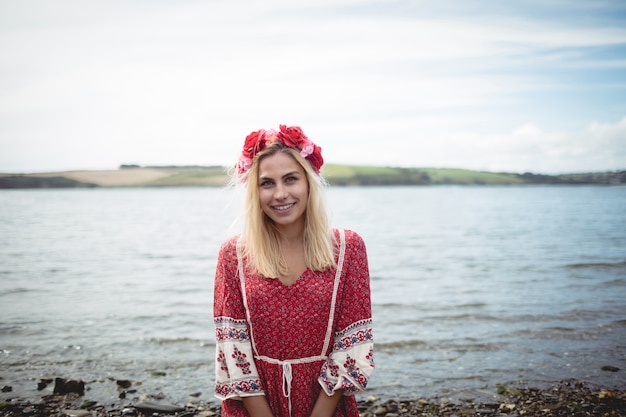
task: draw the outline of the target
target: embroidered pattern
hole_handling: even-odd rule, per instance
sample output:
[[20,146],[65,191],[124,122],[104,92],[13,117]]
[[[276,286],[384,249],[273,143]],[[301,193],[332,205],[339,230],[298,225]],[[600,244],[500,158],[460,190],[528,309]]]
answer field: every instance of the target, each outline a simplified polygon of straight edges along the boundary
[[374,368],[373,350],[373,347],[371,347],[367,355],[366,354],[366,358],[369,362],[371,368]]
[[215,317],[216,340],[218,343],[227,341],[248,342],[250,341],[249,331],[245,320],[237,320],[227,317]]
[[226,377],[230,380],[230,374],[228,370],[228,367],[225,354],[224,353],[220,348],[217,356],[216,361],[219,366],[220,370],[226,373]]
[[372,325],[372,319],[366,319],[355,323],[335,335],[334,349],[336,351],[349,349],[358,344],[369,342],[373,342]]
[[[327,392],[331,392],[339,387],[347,392],[352,393],[363,390],[367,383],[368,377],[374,367],[373,356],[373,348],[372,321],[370,317],[353,323],[335,334],[334,344],[332,357],[325,364],[319,381],[327,388]],[[335,364],[340,363],[341,367]]]
[[263,392],[261,382],[258,378],[253,380],[245,380],[228,383],[222,383],[218,382],[216,385],[215,391],[218,396],[226,398],[230,396],[239,394],[240,393],[259,393]]
[[367,379],[358,366],[356,361],[348,355],[343,365],[346,370],[348,375],[354,380],[360,384],[358,385],[364,385],[367,381]]
[[235,347],[232,356],[235,361],[236,366],[241,369],[244,375],[247,375],[251,373],[250,368],[250,363],[247,358],[247,355]]

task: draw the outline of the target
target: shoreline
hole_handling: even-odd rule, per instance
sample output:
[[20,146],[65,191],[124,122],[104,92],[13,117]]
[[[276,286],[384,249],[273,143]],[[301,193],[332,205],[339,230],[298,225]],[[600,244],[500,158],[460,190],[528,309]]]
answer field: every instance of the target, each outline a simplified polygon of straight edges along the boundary
[[[411,416],[449,417],[472,416],[522,416],[529,417],[564,416],[573,417],[584,416],[601,417],[626,416],[626,389],[609,389],[576,380],[561,380],[545,388],[537,388],[523,385],[497,386],[490,400],[466,398],[453,401],[446,397],[439,397],[407,399],[397,398],[381,398],[371,395],[358,402],[361,417],[388,417]],[[185,405],[167,403],[162,393],[151,395],[138,395],[130,381],[116,381],[119,393],[119,400],[109,404],[98,403],[89,399],[89,393],[84,394],[85,386],[82,381],[62,380],[58,377],[52,394],[46,394],[36,399],[12,398],[7,386],[2,389],[4,398],[0,403],[0,414],[5,417],[22,416],[41,417],[45,416],[106,417],[132,416],[221,417],[219,401],[201,401],[198,394],[191,394]]]
[[[450,168],[412,168],[326,164],[322,169],[322,174],[330,185],[341,186],[423,186],[446,185],[590,185],[621,186],[626,185],[626,170],[595,172],[583,172],[563,174],[550,174],[503,172],[495,172]],[[124,166],[117,169],[105,170],[81,170],[50,172],[12,173],[0,173],[0,189],[94,188],[125,187],[165,187],[198,186],[223,187],[229,184],[228,167],[220,166]]]

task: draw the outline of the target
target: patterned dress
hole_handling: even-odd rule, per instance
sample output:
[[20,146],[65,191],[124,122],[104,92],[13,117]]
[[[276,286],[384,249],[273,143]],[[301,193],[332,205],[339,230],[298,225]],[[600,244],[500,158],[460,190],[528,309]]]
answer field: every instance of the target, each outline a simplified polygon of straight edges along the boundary
[[374,366],[369,274],[365,245],[360,235],[348,230],[334,230],[339,246],[336,268],[321,272],[306,270],[293,285],[287,286],[277,279],[269,279],[254,273],[247,266],[235,237],[222,245],[219,254],[215,283],[214,317],[216,330],[216,396],[222,400],[222,417],[249,417],[241,399],[246,396],[265,395],[275,417],[308,417],[322,388],[330,396],[336,389],[344,389],[344,394],[333,417],[359,417],[353,392],[363,391]]

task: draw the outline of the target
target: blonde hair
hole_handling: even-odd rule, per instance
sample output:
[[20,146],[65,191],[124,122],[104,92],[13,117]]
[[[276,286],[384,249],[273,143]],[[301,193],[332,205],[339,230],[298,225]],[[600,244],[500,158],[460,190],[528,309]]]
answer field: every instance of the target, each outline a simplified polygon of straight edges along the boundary
[[314,271],[322,271],[335,266],[334,245],[335,239],[329,224],[323,190],[326,184],[322,177],[315,173],[310,163],[295,149],[287,146],[279,141],[274,141],[255,156],[246,178],[245,201],[245,224],[243,233],[244,253],[253,269],[258,273],[269,278],[275,278],[288,275],[289,270],[280,250],[279,240],[280,234],[273,222],[263,211],[259,202],[258,175],[261,160],[278,152],[283,152],[290,156],[303,167],[308,184],[308,199],[306,209],[304,213],[305,219],[303,242],[306,267]]

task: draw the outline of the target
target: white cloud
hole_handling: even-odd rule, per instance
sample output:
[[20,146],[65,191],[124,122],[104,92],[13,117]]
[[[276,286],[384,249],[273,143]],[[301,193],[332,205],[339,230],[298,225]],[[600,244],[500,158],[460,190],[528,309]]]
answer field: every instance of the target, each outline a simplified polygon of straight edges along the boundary
[[[626,81],[591,77],[584,83],[540,71],[547,67],[569,74],[572,68],[624,69],[624,60],[604,55],[590,60],[584,51],[599,46],[626,45],[626,29],[612,25],[578,26],[568,21],[493,14],[427,14],[436,2],[411,3],[413,13],[378,13],[374,7],[388,7],[354,0],[286,3],[276,0],[267,2],[189,1],[177,3],[132,2],[30,1],[2,3],[0,14],[0,170],[33,170],[79,168],[112,168],[123,162],[229,164],[248,131],[281,123],[300,124],[323,144],[328,160],[399,165],[437,165],[510,170],[541,170],[572,165],[567,161],[580,151],[601,156],[587,159],[590,167],[607,160],[607,170],[624,162],[618,157],[609,158],[597,148],[580,145],[589,137],[620,155],[618,141],[605,139],[614,131],[598,127],[572,134],[586,121],[569,119],[566,110],[553,110],[554,127],[527,96],[582,89],[626,89]],[[586,123],[593,127],[603,103],[589,103]],[[354,153],[355,144],[370,141],[369,149],[383,142],[381,152]],[[626,115],[626,103],[611,103],[609,119]]]
[[[368,153],[365,149],[360,156],[369,163],[379,165],[401,166],[465,168],[501,172],[512,172],[559,173],[593,171],[626,170],[626,117],[615,123],[592,123],[582,131],[571,133],[545,130],[538,126],[530,124],[523,125],[510,132],[487,134],[479,134],[469,131],[446,132],[438,134],[434,131],[425,137],[412,140],[394,141],[382,136],[380,141],[381,149]],[[347,147],[344,152],[350,152]]]

